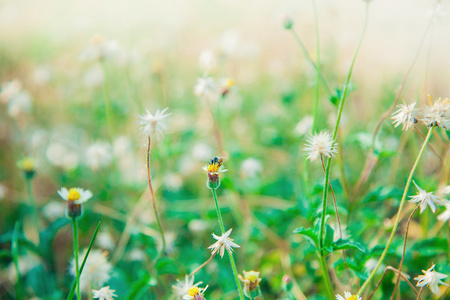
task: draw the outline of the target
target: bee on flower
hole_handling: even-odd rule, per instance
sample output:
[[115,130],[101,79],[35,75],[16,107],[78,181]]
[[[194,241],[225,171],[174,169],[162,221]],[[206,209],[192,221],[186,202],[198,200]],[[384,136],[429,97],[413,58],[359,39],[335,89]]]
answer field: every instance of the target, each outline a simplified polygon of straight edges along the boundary
[[225,158],[215,156],[210,160],[209,165],[203,167],[203,168],[207,173],[208,177],[206,182],[206,186],[210,189],[217,189],[220,185],[220,181],[219,174],[228,171],[223,165],[223,160],[224,162]]
[[355,295],[353,295],[349,292],[345,291],[344,293],[344,297],[338,294],[337,296],[336,294],[336,300],[361,300],[363,299],[359,296]]
[[244,292],[245,296],[252,299],[255,298],[259,297],[261,294],[259,284],[263,278],[259,278],[260,272],[254,271],[249,271],[247,272],[245,271],[243,272],[244,276],[243,276],[239,274],[238,277],[240,281],[244,283],[245,287],[244,288]]
[[205,288],[194,286],[193,285],[183,297],[182,299],[185,300],[206,300],[203,296],[204,293],[208,287],[207,285]]
[[82,213],[82,204],[89,200],[93,195],[90,190],[85,190],[81,188],[74,188],[68,189],[63,186],[58,192],[62,199],[68,202],[68,205],[66,209],[66,216],[69,218],[78,218]]
[[434,271],[435,265],[432,265],[428,270],[424,271],[421,271],[426,275],[420,275],[413,279],[418,281],[416,286],[421,287],[428,286],[433,294],[440,296],[440,293],[439,284],[450,286],[441,280],[448,277],[449,276],[438,272]]

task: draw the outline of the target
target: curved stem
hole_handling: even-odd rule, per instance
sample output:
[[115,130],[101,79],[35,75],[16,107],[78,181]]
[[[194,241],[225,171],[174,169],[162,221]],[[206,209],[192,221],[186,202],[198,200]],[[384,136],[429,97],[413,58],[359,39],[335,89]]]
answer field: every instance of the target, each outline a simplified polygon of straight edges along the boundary
[[400,219],[401,213],[406,201],[406,197],[412,178],[420,160],[429,141],[433,130],[433,126],[429,130],[421,149],[409,175],[400,204],[395,222],[388,241],[384,250],[376,266],[372,271],[368,278],[361,287],[358,292],[359,297],[364,291],[368,285],[375,275],[382,263],[385,257],[394,238]]
[[216,251],[217,252],[213,252],[210,258],[202,264],[197,268],[191,272],[188,276],[191,277],[197,273],[210,262],[211,262],[214,257],[218,252]]
[[148,140],[147,159],[147,166],[148,184],[151,195],[153,209],[154,209],[155,218],[157,223],[158,229],[160,233],[162,242],[162,248],[160,252],[157,257],[157,258],[161,257],[164,253],[166,247],[166,243],[163,230],[156,205],[156,203],[154,191],[152,185],[151,177],[150,164],[150,158],[151,142],[151,138],[152,137],[148,136]]
[[75,265],[76,275],[76,280],[77,284],[76,288],[77,292],[77,300],[81,300],[80,289],[80,276],[79,272],[78,255],[79,251],[78,246],[78,235],[77,228],[78,224],[77,223],[77,219],[74,217],[72,217],[73,236],[74,248]]
[[[244,300],[244,296],[241,284],[239,283],[238,274],[233,256],[231,252],[227,251],[229,255],[230,262],[233,272],[235,279],[236,284],[238,288],[239,294],[241,300]],[[221,228],[222,236],[225,232],[225,231],[221,214],[220,208],[217,200],[216,189],[211,189],[215,204],[217,214],[219,222]]]
[[420,202],[419,204],[417,204],[415,208],[412,212],[408,219],[407,224],[405,236],[404,241],[402,257],[398,268],[398,275],[396,284],[393,291],[390,299],[393,300],[397,289],[399,286],[400,280],[400,276],[404,260],[406,249],[407,240],[409,231],[409,226],[412,218],[415,213],[420,206]]

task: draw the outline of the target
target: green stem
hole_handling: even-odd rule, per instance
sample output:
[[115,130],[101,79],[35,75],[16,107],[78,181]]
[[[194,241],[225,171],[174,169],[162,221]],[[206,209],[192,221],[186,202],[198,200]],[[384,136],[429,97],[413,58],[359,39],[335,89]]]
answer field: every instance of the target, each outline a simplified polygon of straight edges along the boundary
[[314,103],[313,122],[312,129],[312,133],[314,133],[316,129],[318,113],[319,95],[319,84],[321,76],[320,63],[320,43],[319,30],[318,17],[316,5],[315,0],[312,0],[314,12],[315,24],[316,36],[317,58],[316,71],[317,71],[315,95]]
[[77,220],[74,216],[72,219],[73,232],[74,248],[75,266],[77,287],[77,300],[79,300],[81,299],[80,290],[80,278],[78,260],[78,251],[79,253],[78,244],[78,232],[77,228],[78,224],[77,225]]
[[[234,275],[236,284],[238,288],[239,294],[241,300],[244,300],[244,296],[241,284],[239,283],[238,274],[235,262],[232,253],[228,251],[230,262]],[[226,232],[225,231],[222,218],[220,208],[217,199],[216,191],[215,189],[211,189],[215,204],[218,218],[221,229],[222,235]]]
[[370,282],[373,278],[384,260],[391,244],[393,240],[401,218],[401,213],[406,202],[406,198],[409,187],[416,169],[421,158],[429,141],[433,130],[432,126],[429,130],[421,149],[412,168],[408,178],[406,184],[400,204],[395,222],[388,241],[384,250],[375,268],[373,269],[368,278],[361,287],[358,292],[358,295],[361,295],[367,287]]
[[37,237],[39,242],[39,231],[40,233],[39,227],[37,211],[36,201],[33,194],[32,187],[32,178],[31,178],[27,176],[26,179],[26,184],[27,190],[30,206],[32,209],[32,216],[35,228],[37,232]]
[[113,112],[112,110],[111,103],[111,99],[109,91],[109,74],[105,63],[103,59],[101,59],[100,62],[103,72],[104,76],[103,85],[104,96],[105,100],[106,112],[107,121],[109,129],[110,138],[112,139],[114,134]]
[[327,298],[330,300],[334,300],[335,298],[333,290],[331,285],[331,281],[329,276],[325,258],[322,254],[319,253],[319,260],[323,274],[324,278],[327,295]]
[[19,269],[19,252],[18,248],[19,232],[19,228],[20,226],[18,222],[16,222],[14,228],[11,244],[11,252],[16,272],[16,299],[18,300],[22,300],[23,298],[23,291],[22,282]]

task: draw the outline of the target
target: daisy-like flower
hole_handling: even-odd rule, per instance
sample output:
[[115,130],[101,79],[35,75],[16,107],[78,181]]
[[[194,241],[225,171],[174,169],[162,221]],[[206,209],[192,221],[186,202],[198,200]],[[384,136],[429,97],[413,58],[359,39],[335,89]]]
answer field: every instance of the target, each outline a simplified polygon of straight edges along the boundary
[[443,205],[439,197],[435,195],[434,196],[432,192],[427,193],[426,191],[422,189],[413,181],[414,184],[418,190],[418,194],[414,196],[410,196],[411,199],[408,201],[411,203],[415,203],[420,202],[420,213],[422,213],[426,208],[429,205],[433,213],[435,213],[436,209],[436,204],[441,205]]
[[359,296],[355,295],[353,295],[349,292],[345,291],[344,293],[344,297],[338,294],[337,296],[336,294],[336,300],[361,300],[363,299]]
[[206,186],[210,189],[217,189],[220,185],[220,181],[219,174],[228,171],[223,165],[223,162],[224,158],[218,157],[216,156],[211,159],[209,165],[203,167],[203,171],[204,170],[208,173],[208,177],[206,182]]
[[212,237],[218,241],[207,248],[211,250],[212,254],[217,253],[215,252],[220,252],[220,256],[223,258],[224,253],[226,248],[229,253],[233,252],[233,251],[232,247],[239,248],[241,247],[232,241],[234,241],[235,240],[229,237],[232,231],[232,229],[230,229],[221,236],[220,237],[214,234],[213,232]]
[[146,114],[140,116],[140,121],[137,123],[142,125],[141,129],[145,134],[150,136],[154,133],[158,139],[164,137],[164,132],[167,128],[167,122],[166,118],[171,114],[167,112],[169,108],[167,107],[161,111],[157,110],[154,115],[148,110]]
[[433,294],[440,296],[440,290],[438,285],[440,284],[444,285],[449,286],[448,284],[444,283],[441,279],[447,278],[449,276],[444,274],[434,271],[435,265],[433,265],[427,270],[426,271],[422,270],[422,272],[426,275],[420,275],[413,279],[418,281],[416,286],[421,287],[428,286]]
[[199,97],[203,97],[207,98],[211,100],[215,99],[218,93],[217,89],[217,85],[212,77],[202,77],[197,79],[197,83],[194,87],[194,94]]
[[93,297],[94,299],[105,300],[113,300],[113,297],[117,297],[117,295],[113,293],[117,290],[113,290],[109,288],[109,286],[105,287],[100,288],[102,289],[96,290],[92,290]]
[[445,205],[446,210],[437,217],[438,219],[439,220],[445,222],[449,220],[450,218],[450,201],[446,200],[442,200],[444,207]]
[[[98,250],[91,250],[89,255],[84,266],[83,271],[80,276],[80,290],[83,292],[88,293],[92,287],[98,287],[102,286],[109,280],[111,276],[112,266],[108,261],[106,257],[109,252]],[[70,270],[71,274],[75,277],[76,275],[75,264],[75,260],[72,258]],[[80,257],[85,257],[87,250],[86,248],[81,255],[80,253]],[[82,262],[80,259],[78,262],[80,268]]]
[[82,208],[81,204],[89,200],[93,195],[90,190],[85,190],[81,188],[72,188],[69,190],[63,186],[58,192],[62,199],[67,200],[68,204],[66,211],[67,218],[76,218],[82,215]]
[[414,124],[418,122],[417,118],[416,117],[418,111],[415,107],[416,103],[412,103],[414,104],[407,105],[401,104],[398,106],[398,110],[394,113],[391,119],[393,119],[394,127],[401,125],[399,124],[403,124],[402,130],[407,130]]
[[205,300],[205,298],[203,296],[204,293],[208,287],[207,285],[205,288],[200,288],[196,286],[193,287],[191,287],[185,295],[184,294],[182,300]]
[[450,130],[450,115],[448,112],[450,108],[450,99],[444,99],[438,98],[433,104],[432,106],[427,106],[423,109],[420,120],[428,127],[434,127],[434,126],[446,129],[446,130]]
[[307,142],[303,150],[306,151],[308,156],[307,159],[310,159],[312,161],[324,156],[331,158],[337,151],[336,147],[338,143],[334,143],[334,142],[330,133],[326,131],[323,131],[318,134],[317,133],[307,138]]
[[249,271],[247,272],[245,271],[243,272],[244,276],[243,276],[239,274],[238,277],[240,281],[244,283],[245,287],[244,292],[245,290],[245,295],[249,298],[256,298],[260,296],[261,292],[260,291],[259,284],[263,278],[259,278],[260,272],[254,271]]
[[179,280],[176,281],[178,282],[174,285],[172,287],[176,295],[180,297],[181,299],[186,294],[188,294],[190,289],[198,286],[204,282],[201,282],[201,281],[194,284],[194,276],[190,277],[187,275],[186,274],[184,282]]

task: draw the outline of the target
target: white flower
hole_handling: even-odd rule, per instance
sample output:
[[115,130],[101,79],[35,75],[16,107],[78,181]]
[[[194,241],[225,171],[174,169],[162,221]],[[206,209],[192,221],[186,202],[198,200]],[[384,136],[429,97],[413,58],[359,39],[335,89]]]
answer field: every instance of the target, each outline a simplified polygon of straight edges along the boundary
[[[112,270],[112,265],[106,260],[107,252],[99,250],[91,250],[84,267],[80,277],[80,289],[84,292],[89,292],[90,289],[102,286],[106,282],[110,279],[111,275],[110,274]],[[73,276],[76,276],[75,261],[76,260],[72,259],[71,264],[70,271]],[[79,258],[84,258],[86,254],[87,249],[82,252],[79,256]],[[82,259],[78,259],[79,267],[81,267]]]
[[330,158],[335,155],[337,151],[336,147],[337,143],[333,144],[332,136],[329,132],[325,131],[321,131],[319,134],[315,134],[307,138],[307,142],[304,148],[308,155],[307,159],[309,159],[312,161],[317,159],[322,156],[325,156]]
[[415,103],[408,105],[401,104],[397,107],[400,108],[395,112],[391,118],[392,120],[393,118],[394,127],[401,125],[399,124],[403,124],[402,130],[408,130],[413,124],[417,123],[417,119],[416,116],[418,111],[415,107],[416,103]]
[[99,233],[96,239],[96,243],[99,247],[103,249],[112,250],[115,248],[116,244],[113,238],[109,232],[110,231],[104,231]]
[[207,48],[200,53],[199,60],[199,65],[202,70],[206,72],[208,72],[212,70],[212,69],[216,67],[217,63],[216,59],[213,52]]
[[138,248],[134,248],[128,252],[127,259],[131,261],[135,261],[142,262],[146,259],[146,255],[144,251]]
[[450,218],[450,201],[446,200],[442,200],[444,207],[445,205],[446,210],[437,217],[438,219],[439,220],[445,222],[449,220]]
[[232,231],[232,229],[230,229],[220,237],[214,234],[213,232],[212,237],[218,241],[207,248],[211,250],[212,254],[217,252],[220,251],[221,258],[222,257],[223,257],[225,249],[231,253],[233,251],[232,247],[239,248],[241,247],[232,241],[235,241],[229,237]]
[[344,293],[344,297],[343,298],[340,294],[336,295],[336,300],[361,300],[363,299],[359,296],[353,295],[349,292],[345,291]]
[[113,290],[109,288],[109,286],[105,287],[103,287],[99,290],[92,290],[93,298],[101,300],[113,300],[113,297],[117,297],[117,295],[113,293],[117,290]]
[[422,213],[426,208],[429,205],[433,213],[435,213],[436,209],[436,204],[443,205],[439,197],[435,195],[434,196],[432,192],[427,193],[426,191],[422,189],[413,181],[414,184],[418,190],[418,194],[414,196],[410,196],[411,199],[408,201],[411,203],[415,203],[420,202],[420,213]]
[[244,160],[241,165],[241,172],[244,177],[246,177],[255,178],[261,171],[262,173],[263,167],[261,161],[257,159],[251,157]]
[[449,286],[448,284],[444,283],[441,279],[447,278],[449,276],[435,271],[434,270],[435,265],[434,265],[425,271],[421,271],[426,275],[420,275],[413,280],[418,280],[417,285],[417,286],[420,287],[428,286],[433,294],[440,296],[440,290],[438,284]]
[[200,288],[196,286],[192,287],[191,287],[185,295],[183,295],[182,299],[185,300],[205,300],[205,298],[203,296],[204,293],[208,287],[207,285],[205,288]]
[[141,121],[137,122],[142,125],[141,129],[145,134],[149,135],[155,134],[158,139],[164,137],[164,132],[167,128],[167,120],[165,120],[170,114],[166,114],[169,108],[167,107],[161,111],[157,110],[153,116],[148,109],[146,114],[140,116]]
[[209,77],[201,77],[203,78],[198,78],[197,81],[196,85],[194,87],[194,94],[199,97],[204,97],[209,99],[212,100],[218,95],[218,91],[217,86],[213,78]]
[[186,274],[184,282],[179,280],[177,280],[177,283],[171,287],[174,289],[175,294],[181,298],[182,297],[189,292],[189,291],[192,287],[196,287],[201,284],[202,284],[202,282],[198,282],[194,284],[194,276],[190,277],[187,275]]
[[86,164],[94,171],[107,166],[111,163],[113,157],[112,152],[112,148],[108,143],[104,142],[96,142],[88,147],[86,150]]
[[65,209],[63,203],[61,202],[52,201],[44,206],[43,210],[43,214],[48,220],[53,221],[59,218],[64,216],[64,213]]
[[58,193],[61,197],[63,199],[67,201],[73,201],[75,205],[76,204],[81,204],[89,200],[93,195],[91,191],[89,190],[85,190],[81,188],[71,188],[69,191],[67,188],[63,187],[62,189],[58,191]]
[[428,127],[432,127],[435,126],[443,128],[450,131],[450,116],[448,112],[450,108],[450,99],[444,99],[438,98],[433,104],[432,106],[427,106],[423,109],[420,120]]

